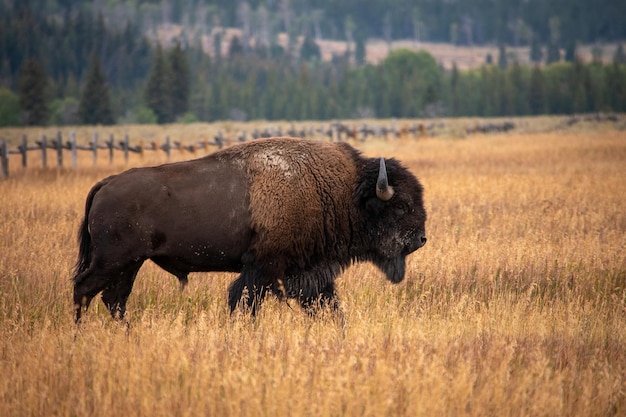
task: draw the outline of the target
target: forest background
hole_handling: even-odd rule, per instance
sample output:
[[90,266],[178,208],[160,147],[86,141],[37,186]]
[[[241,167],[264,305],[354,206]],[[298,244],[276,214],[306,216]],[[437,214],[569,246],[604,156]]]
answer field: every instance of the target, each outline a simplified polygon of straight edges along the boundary
[[5,0],[0,2],[0,126],[153,123],[262,119],[273,120],[317,120],[355,118],[490,116],[626,111],[626,58],[621,43],[626,37],[626,2],[611,0],[359,0],[174,1],[108,0],[82,1],[56,0]]

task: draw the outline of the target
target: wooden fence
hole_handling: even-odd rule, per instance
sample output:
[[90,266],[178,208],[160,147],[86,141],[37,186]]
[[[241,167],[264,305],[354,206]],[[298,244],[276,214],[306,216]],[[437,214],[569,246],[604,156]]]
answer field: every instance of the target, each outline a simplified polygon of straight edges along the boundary
[[362,125],[358,127],[344,124],[340,122],[333,122],[327,128],[321,127],[314,127],[297,129],[293,126],[284,132],[280,129],[268,128],[261,130],[255,128],[249,136],[245,131],[235,137],[228,139],[219,131],[212,141],[207,140],[188,144],[183,144],[177,141],[172,142],[168,135],[165,139],[164,143],[160,145],[155,142],[148,144],[130,145],[128,134],[117,140],[112,133],[102,141],[97,131],[93,133],[92,139],[88,145],[77,144],[74,131],[69,133],[69,137],[65,142],[60,130],[54,138],[49,138],[44,135],[32,145],[26,135],[22,136],[20,145],[15,149],[8,149],[6,141],[0,139],[0,178],[9,178],[9,154],[20,154],[22,168],[28,168],[28,152],[39,152],[41,156],[42,167],[47,169],[50,165],[48,157],[56,158],[56,166],[60,168],[64,166],[64,151],[69,149],[71,157],[71,168],[76,170],[78,163],[78,151],[90,151],[93,156],[93,166],[97,164],[99,151],[108,151],[109,163],[113,163],[116,151],[122,151],[124,159],[124,163],[128,163],[130,153],[142,154],[147,151],[163,151],[169,161],[172,150],[188,151],[194,154],[198,149],[207,152],[212,147],[219,149],[229,142],[243,142],[260,138],[285,135],[295,137],[324,139],[334,141],[339,141],[351,138],[355,140],[364,141],[369,137],[397,138],[401,136],[410,135],[415,138],[426,135],[437,126],[433,123],[426,125],[417,123],[398,129],[394,121],[391,127]]

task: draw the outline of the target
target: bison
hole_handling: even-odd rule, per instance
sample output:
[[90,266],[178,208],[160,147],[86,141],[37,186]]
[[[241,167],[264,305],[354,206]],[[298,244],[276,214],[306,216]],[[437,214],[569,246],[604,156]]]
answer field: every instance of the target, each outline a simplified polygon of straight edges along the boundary
[[415,176],[394,159],[366,158],[347,143],[316,142],[293,138],[269,138],[234,146],[195,160],[134,169],[104,179],[93,186],[86,199],[85,215],[79,230],[79,254],[73,281],[76,322],[98,292],[114,318],[123,318],[134,281],[140,266],[149,259],[178,278],[184,289],[189,272],[210,271],[238,272],[239,276],[229,287],[228,301],[231,314],[240,304],[254,315],[268,291],[282,297],[294,298],[307,310],[316,310],[321,306],[339,309],[334,282],[338,274],[353,262],[371,261],[395,284],[404,279],[405,257],[426,244],[425,226],[426,214],[423,204],[423,188]]

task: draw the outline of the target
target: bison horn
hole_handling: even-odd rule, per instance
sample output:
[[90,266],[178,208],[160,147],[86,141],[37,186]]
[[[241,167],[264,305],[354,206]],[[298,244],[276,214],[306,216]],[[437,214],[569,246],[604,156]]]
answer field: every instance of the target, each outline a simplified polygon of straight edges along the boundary
[[393,187],[390,186],[388,182],[387,172],[385,163],[384,158],[381,157],[380,161],[380,165],[378,179],[376,185],[376,194],[379,199],[383,201],[387,201],[391,199],[394,193]]

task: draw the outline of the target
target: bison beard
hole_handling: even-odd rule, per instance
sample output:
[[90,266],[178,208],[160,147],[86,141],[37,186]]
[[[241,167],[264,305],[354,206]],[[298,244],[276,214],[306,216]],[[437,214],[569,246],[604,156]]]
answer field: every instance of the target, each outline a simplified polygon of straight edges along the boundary
[[406,267],[405,257],[399,255],[399,257],[388,259],[382,259],[374,262],[375,265],[384,273],[388,280],[394,283],[398,283],[402,281],[405,275],[405,271]]
[[396,160],[365,158],[348,144],[315,142],[289,138],[270,138],[232,147],[196,160],[147,168],[132,169],[101,181],[92,188],[87,196],[84,219],[79,231],[79,256],[73,281],[76,322],[95,296],[101,292],[103,301],[114,317],[123,318],[137,272],[145,260],[149,259],[178,278],[183,287],[186,283],[189,272],[224,271],[241,273],[229,288],[228,302],[232,313],[241,304],[254,315],[268,292],[295,299],[308,311],[314,311],[320,306],[338,309],[334,280],[340,272],[354,262],[371,261],[395,284],[405,277],[406,256],[425,244],[425,212],[422,199],[422,188],[417,179]]

